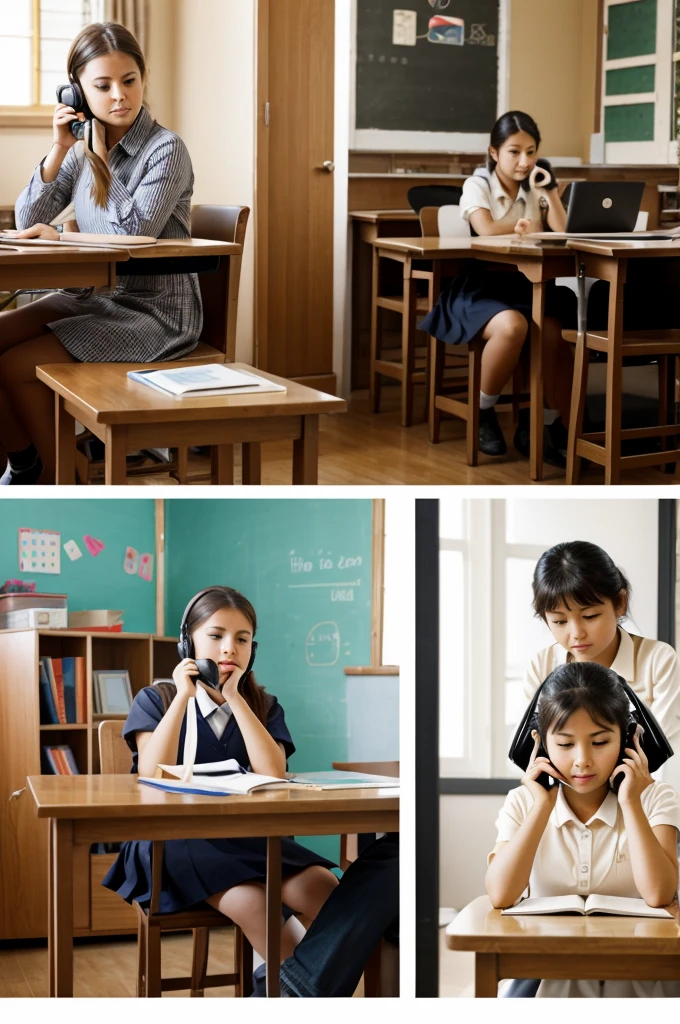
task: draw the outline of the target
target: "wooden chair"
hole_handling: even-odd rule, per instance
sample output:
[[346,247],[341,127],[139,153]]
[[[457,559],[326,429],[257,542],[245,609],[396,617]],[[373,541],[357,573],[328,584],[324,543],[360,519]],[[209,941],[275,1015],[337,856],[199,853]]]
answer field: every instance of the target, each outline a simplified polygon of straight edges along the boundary
[[[676,363],[680,353],[680,330],[657,330],[645,332],[625,332],[619,329],[615,333],[563,331],[563,338],[576,345],[567,457],[566,484],[578,483],[582,457],[605,467],[605,484],[619,483],[621,470],[628,467],[664,466],[673,473],[676,462],[680,460],[680,426],[675,421],[675,391]],[[622,373],[624,358],[641,357],[658,362],[659,422],[657,426],[623,429],[621,420],[622,410]],[[590,351],[606,353],[605,431],[584,433],[583,426]],[[631,439],[660,439],[660,451],[626,456],[621,454],[621,442]],[[616,295],[610,305],[619,303]]]
[[[393,253],[388,257],[391,262],[402,263],[402,294],[381,294],[381,266],[378,251],[374,247],[373,258],[370,374],[370,410],[375,413],[380,412],[381,380],[383,376],[398,380],[401,385],[401,426],[412,426],[415,386],[427,382],[427,345],[421,352],[416,349],[416,320],[426,314],[433,306],[439,294],[440,275],[439,264]],[[402,319],[401,348],[399,355],[388,358],[383,346],[381,310],[389,310],[400,314]],[[437,210],[435,205],[421,206],[413,198],[413,204],[420,217],[423,237],[427,238],[432,216],[424,220],[425,211]],[[435,194],[430,202],[457,202],[462,192],[461,188],[449,186],[442,195]],[[409,202],[417,191],[419,200],[425,199],[425,185],[409,191]],[[418,296],[417,284],[420,280],[427,283],[427,295]]]
[[[243,256],[232,256],[222,260],[217,272],[198,275],[203,311],[203,328],[197,346],[180,360],[190,363],[234,362],[235,358],[238,300]],[[241,206],[195,205],[191,211],[191,237],[244,245],[250,208]],[[150,466],[128,467],[128,476],[147,475],[158,472],[169,473],[177,478],[180,484],[186,484],[188,475],[188,448],[178,448],[172,462]],[[85,482],[89,480],[89,469],[86,457],[82,454],[77,465],[79,478]]]
[[[364,972],[364,996],[368,998],[384,995],[389,996],[398,995],[399,973],[398,953],[392,945],[381,940],[366,965]],[[395,777],[399,777],[400,761],[388,761],[384,762],[332,762],[332,769],[343,771],[351,771]],[[358,835],[340,835],[340,867],[344,872],[358,856]]]
[[[207,987],[234,986],[236,996],[249,996],[252,990],[252,948],[240,928],[223,915],[206,904],[199,905],[177,913],[161,913],[159,909],[164,842],[155,840],[152,844],[152,887],[150,907],[146,911],[135,901],[138,923],[138,948],[137,997],[160,997],[163,991],[190,989],[191,997],[201,997]],[[122,722],[118,720],[106,720],[99,723],[99,743],[101,774],[129,773],[132,765],[132,755],[122,735]],[[192,968],[190,976],[161,978],[161,936],[164,931],[193,930]],[[235,931],[234,971],[228,974],[207,975],[209,944],[209,928],[233,926]]]
[[[481,388],[481,364],[483,341],[477,338],[465,346],[448,346],[445,342],[430,336],[429,341],[429,369],[428,426],[430,443],[439,443],[442,412],[464,419],[466,423],[466,442],[467,464],[471,466],[479,465],[479,399]],[[428,236],[452,232],[455,227],[455,221],[449,209],[443,207],[438,210],[421,210],[421,222],[428,227],[422,232]],[[512,406],[514,422],[521,405],[528,403],[528,395],[522,391],[522,369],[520,365],[514,370],[512,389],[509,394],[503,394],[496,406]],[[445,370],[451,359],[450,352],[453,347],[456,354],[459,372],[447,379]],[[461,363],[467,363],[467,372],[460,372]]]

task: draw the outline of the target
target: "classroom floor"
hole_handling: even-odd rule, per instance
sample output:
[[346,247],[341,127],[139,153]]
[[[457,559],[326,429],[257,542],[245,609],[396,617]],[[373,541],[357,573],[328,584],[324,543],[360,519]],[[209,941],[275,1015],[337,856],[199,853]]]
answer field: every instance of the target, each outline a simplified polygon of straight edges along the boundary
[[[78,942],[74,950],[74,996],[82,998],[135,998],[137,941],[135,935],[108,941]],[[43,947],[0,949],[0,998],[47,997],[49,993],[47,949]],[[162,942],[162,976],[187,976],[190,972],[192,935],[183,933],[164,936]],[[233,971],[233,928],[211,931],[210,940],[209,973],[225,973]],[[234,997],[234,989],[230,987],[205,989],[205,998]],[[162,998],[189,997],[189,990],[180,992],[165,992]],[[363,979],[355,993],[355,997],[363,996]]]
[[[351,397],[347,414],[321,417],[319,445],[319,485],[420,485],[531,484],[528,461],[515,453],[511,446],[513,430],[510,413],[501,414],[500,418],[509,446],[508,455],[495,459],[480,455],[481,464],[475,468],[467,466],[465,456],[465,427],[461,420],[446,419],[442,425],[441,442],[436,445],[429,444],[427,426],[423,420],[410,428],[401,427],[399,421],[399,387],[384,387],[383,392],[383,412],[375,415],[368,412],[368,392],[355,392]],[[291,482],[292,442],[266,443],[262,447],[262,483],[266,485],[285,485]],[[625,472],[622,477],[623,484],[675,484],[679,477],[648,468]],[[207,457],[190,454],[189,483],[199,485],[209,484],[209,461]],[[162,472],[130,478],[129,483],[148,486],[177,485],[177,481]],[[580,482],[593,485],[604,484],[603,469],[585,462]],[[564,485],[564,470],[546,466],[543,484]],[[416,393],[416,417],[424,414],[424,386]],[[237,445],[235,479],[240,482],[240,447]]]

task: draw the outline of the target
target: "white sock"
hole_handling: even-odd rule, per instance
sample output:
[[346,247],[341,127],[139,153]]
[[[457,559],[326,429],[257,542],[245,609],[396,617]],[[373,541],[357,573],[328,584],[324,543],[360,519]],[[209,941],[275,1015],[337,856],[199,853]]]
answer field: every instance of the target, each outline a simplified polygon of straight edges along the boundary
[[488,395],[480,390],[480,410],[485,410],[494,407],[501,395]]
[[559,411],[552,409],[543,409],[543,424],[547,426],[552,425],[559,416]]

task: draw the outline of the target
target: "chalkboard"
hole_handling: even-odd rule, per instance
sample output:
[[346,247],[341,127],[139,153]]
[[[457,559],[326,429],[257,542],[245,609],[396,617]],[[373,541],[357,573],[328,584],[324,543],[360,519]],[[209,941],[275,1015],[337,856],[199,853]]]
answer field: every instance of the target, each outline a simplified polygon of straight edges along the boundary
[[[210,585],[230,585],[243,592],[254,605],[258,617],[256,678],[281,701],[296,749],[289,768],[299,771],[329,769],[333,760],[348,760],[347,684],[343,669],[349,665],[371,664],[372,506],[371,500],[209,500],[202,501],[166,501],[166,632],[177,632],[186,604],[193,594]],[[321,837],[303,842],[333,858],[337,857],[337,844]],[[381,733],[380,718],[373,722],[376,733]]]
[[608,12],[606,60],[614,60],[656,53],[657,21],[657,0],[634,0],[634,2],[615,4],[609,7]]
[[[131,545],[140,554],[155,552],[155,520],[153,500],[80,499],[0,500],[0,584],[9,578],[34,581],[38,592],[67,594],[69,611],[104,608],[124,610],[124,631],[155,633],[155,578],[150,582],[138,575],[128,575],[123,568],[126,548]],[[60,574],[20,572],[18,557],[18,532],[20,528],[60,532]],[[72,561],[62,547],[70,540],[74,540],[83,556]],[[92,556],[83,539],[86,534],[105,546],[97,554]]]
[[[499,0],[453,0],[443,11],[434,10],[426,0],[357,0],[356,65],[356,130],[418,131],[453,133],[488,133],[497,118]],[[394,31],[407,45],[394,45]],[[452,42],[435,41],[448,37]],[[447,26],[445,18],[455,19]]]

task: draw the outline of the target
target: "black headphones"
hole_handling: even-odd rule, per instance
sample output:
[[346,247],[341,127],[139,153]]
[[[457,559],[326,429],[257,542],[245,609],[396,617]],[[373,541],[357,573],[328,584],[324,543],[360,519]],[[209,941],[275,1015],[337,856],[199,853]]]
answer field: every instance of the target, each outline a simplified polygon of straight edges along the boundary
[[[187,621],[190,612],[199,599],[211,592],[223,592],[226,588],[215,586],[201,591],[192,598],[185,609],[180,627],[180,638],[177,646],[177,650],[180,660],[193,659],[195,654],[193,642],[188,632]],[[196,663],[199,673],[199,679],[211,688],[219,689],[219,670],[217,664],[211,659],[197,659]],[[253,640],[250,659],[242,677],[244,680],[252,668],[258,647],[257,641]]]
[[[57,101],[73,108],[76,113],[84,113],[87,120],[93,120],[94,116],[91,111],[88,105],[81,87],[76,81],[71,80],[68,85],[61,85],[56,88]],[[83,140],[85,133],[85,122],[76,120],[70,124],[71,133],[76,139]]]
[[[624,756],[624,748],[632,746],[634,735],[639,725],[643,728],[639,739],[648,761],[648,766],[650,773],[655,771],[673,755],[673,751],[663,731],[649,708],[643,703],[635,692],[620,675],[613,673],[624,690],[632,706],[617,766]],[[537,708],[546,679],[537,690],[521,721],[510,747],[509,756],[510,760],[524,771],[528,768],[535,742],[531,732],[540,732],[538,723]],[[536,781],[549,790],[557,781],[543,771]],[[618,773],[611,785],[615,793],[623,781],[623,773]],[[543,736],[536,756],[548,757],[543,742]]]

